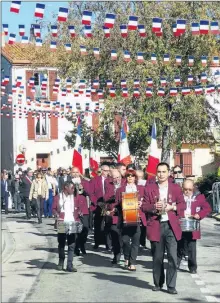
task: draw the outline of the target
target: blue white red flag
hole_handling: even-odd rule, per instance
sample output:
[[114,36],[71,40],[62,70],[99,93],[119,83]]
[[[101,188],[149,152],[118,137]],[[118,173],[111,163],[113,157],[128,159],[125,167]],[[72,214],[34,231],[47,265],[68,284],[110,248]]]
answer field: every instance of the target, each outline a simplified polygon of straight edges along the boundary
[[36,4],[35,12],[34,16],[38,18],[43,18],[44,16],[45,4],[37,3]]
[[82,20],[82,24],[85,25],[91,25],[92,13],[93,12],[88,11],[84,11],[83,13]]
[[6,37],[8,34],[8,28],[9,28],[8,24],[2,24],[4,33]]
[[136,16],[129,16],[128,29],[129,30],[137,30],[138,24],[138,17]]
[[19,13],[21,4],[21,1],[12,1],[10,9],[10,12]]
[[159,150],[157,144],[157,136],[156,123],[154,122],[152,127],[151,138],[151,143],[149,152],[147,168],[146,167],[146,172],[148,175],[148,179],[153,177],[156,176],[157,166],[158,165],[160,161]]
[[111,14],[107,13],[105,18],[104,25],[104,26],[108,28],[112,28],[114,27],[115,17],[117,17],[113,14]]
[[58,17],[57,21],[60,22],[65,22],[67,21],[68,13],[68,8],[66,8],[60,7],[59,10]]
[[119,151],[118,154],[118,162],[120,163],[124,163],[126,166],[131,163],[131,159],[128,142],[127,138],[128,128],[127,122],[126,118],[123,118],[122,123],[120,135]]

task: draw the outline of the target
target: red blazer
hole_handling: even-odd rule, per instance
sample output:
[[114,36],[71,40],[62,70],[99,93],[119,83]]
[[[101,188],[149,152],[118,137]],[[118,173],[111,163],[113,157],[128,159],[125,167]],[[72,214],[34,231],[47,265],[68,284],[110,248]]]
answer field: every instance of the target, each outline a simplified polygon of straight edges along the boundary
[[[126,184],[125,183],[118,189],[117,189],[116,193],[116,197],[115,201],[116,205],[121,205],[122,201],[122,193],[125,192],[126,188]],[[144,195],[144,186],[138,185],[137,184],[138,198],[140,202],[143,197]],[[142,210],[139,211],[139,212],[141,220],[143,225],[146,226],[146,217],[145,212],[144,214]]]
[[[199,194],[199,196],[198,194],[193,202],[192,201],[191,208],[191,215],[193,215],[197,214],[200,216],[200,220],[201,220],[207,216],[211,211],[211,208],[209,204],[206,200],[204,195],[203,194]],[[193,231],[192,234],[192,239],[195,240],[200,239],[201,237],[201,232],[199,231]]]
[[[157,183],[156,183],[145,186],[144,197],[142,207],[143,212],[147,213],[147,237],[150,241],[154,241],[159,242],[160,240],[160,224],[159,217],[156,213],[155,205],[156,201],[159,197],[159,188]],[[172,229],[177,241],[181,239],[182,235],[182,231],[180,225],[179,217],[184,217],[184,211],[186,208],[186,204],[183,196],[182,191],[179,185],[169,182],[168,183],[168,197],[167,199],[168,203],[172,205],[172,203],[176,203],[177,211],[169,211],[168,214],[169,221]],[[171,198],[172,202],[168,202]]]
[[[83,212],[82,210],[82,206],[80,200],[80,195],[76,195],[78,196],[74,197],[74,213],[73,213],[75,221],[80,221],[80,216]],[[55,196],[53,200],[53,204],[52,211],[54,215],[59,216],[60,219],[64,219],[64,214],[65,213],[61,212],[59,205],[59,201],[60,197],[59,194]]]
[[90,180],[90,185],[89,194],[92,205],[90,207],[91,211],[93,211],[97,208],[97,204],[98,202],[102,202],[104,194],[103,191],[102,178],[101,176],[97,176]]

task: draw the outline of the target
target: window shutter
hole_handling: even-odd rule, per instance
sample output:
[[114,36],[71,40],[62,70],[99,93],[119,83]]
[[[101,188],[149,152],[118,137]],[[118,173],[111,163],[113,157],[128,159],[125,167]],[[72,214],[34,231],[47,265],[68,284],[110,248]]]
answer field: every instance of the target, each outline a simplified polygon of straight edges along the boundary
[[34,74],[33,71],[27,70],[26,71],[26,98],[28,97],[33,98],[33,94],[31,92],[31,87],[28,86],[28,82],[29,80],[33,75]]
[[55,71],[51,71],[50,69],[49,74],[49,100],[52,101],[57,101],[57,94],[53,94],[53,88],[55,81],[55,80],[57,77],[57,72]]
[[32,113],[28,113],[27,124],[28,136],[28,140],[35,140],[35,118],[32,118]]
[[50,125],[51,135],[51,139],[58,139],[58,118],[53,116],[53,114],[50,119]]
[[114,127],[115,137],[116,141],[119,141],[120,139],[120,132],[122,121],[122,119],[121,115],[115,115],[114,120]]
[[92,126],[94,131],[97,131],[99,126],[99,113],[93,113],[92,116]]

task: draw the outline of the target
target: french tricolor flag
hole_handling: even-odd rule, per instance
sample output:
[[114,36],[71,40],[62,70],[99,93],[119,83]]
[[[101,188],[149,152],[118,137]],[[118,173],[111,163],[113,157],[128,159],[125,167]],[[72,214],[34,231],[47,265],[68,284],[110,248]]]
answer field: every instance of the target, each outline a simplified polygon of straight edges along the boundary
[[116,50],[111,50],[111,60],[117,60],[117,54]]
[[138,17],[134,16],[129,16],[128,29],[129,30],[137,30],[138,24]]
[[121,81],[121,88],[126,88],[127,86],[127,81],[123,79]]
[[104,34],[105,38],[109,38],[110,36],[110,29],[107,27],[103,26]]
[[112,87],[111,87],[109,91],[110,95],[110,97],[115,97],[116,95],[116,89]]
[[152,32],[160,32],[162,27],[162,19],[160,18],[153,18],[152,21]]
[[42,39],[38,38],[36,40],[36,47],[42,47]]
[[186,87],[183,87],[182,90],[182,95],[189,95],[191,92],[190,88]]
[[104,97],[103,91],[104,90],[101,89],[97,90],[97,94],[99,99],[103,99]]
[[188,75],[188,76],[187,80],[188,84],[192,84],[194,80],[194,79],[193,75]]
[[134,88],[133,95],[133,97],[138,98],[140,97],[140,93],[139,88]]
[[35,26],[34,24],[34,36],[37,37],[41,37],[40,25],[36,24]]
[[57,46],[57,42],[55,41],[51,41],[50,45],[50,49],[51,51],[55,51]]
[[6,37],[8,35],[8,31],[9,27],[8,24],[3,24],[2,27],[3,25],[3,30]]
[[130,62],[131,58],[130,57],[130,52],[126,50],[124,52],[124,61],[126,62]]
[[186,20],[182,20],[180,19],[176,21],[176,29],[178,30],[176,30],[178,34],[182,34],[185,33],[186,29]]
[[151,61],[154,65],[155,64],[157,63],[157,59],[156,54],[151,54]]
[[75,38],[76,34],[75,31],[75,27],[72,25],[68,26],[68,27],[71,38]]
[[165,92],[163,88],[159,88],[157,94],[159,96],[164,96],[165,94]]
[[112,80],[107,80],[106,83],[108,88],[110,88],[114,85],[113,84]]
[[164,64],[168,64],[170,60],[170,55],[168,54],[164,54],[164,61],[163,59],[164,63]]
[[27,36],[22,36],[22,38],[21,43],[24,44],[28,44],[29,42],[29,40]]
[[201,62],[203,67],[207,66],[207,56],[201,56]]
[[177,88],[170,88],[170,96],[175,97],[173,96],[177,96]]
[[139,86],[140,88],[140,81],[137,79],[135,79],[134,82],[134,87],[138,88]]
[[177,86],[181,84],[181,81],[179,76],[175,76],[177,77],[174,77],[174,81]]
[[128,96],[128,89],[127,88],[123,88],[122,91],[122,97],[127,98]]
[[214,56],[212,60],[212,66],[219,66],[219,57],[218,56]]
[[215,86],[212,84],[208,84],[210,85],[207,85],[206,89],[206,93],[209,94],[215,92]]
[[92,90],[88,89],[86,91],[86,97],[90,98],[91,96],[91,91]]
[[146,170],[147,175],[148,173],[148,179],[154,176],[156,176],[157,166],[158,165],[160,161],[159,150],[157,145],[157,141],[156,137],[157,137],[156,123],[154,122],[152,127],[151,138],[151,142],[149,152],[148,160],[148,164]]
[[175,22],[174,24],[172,24],[173,33],[174,37],[176,37],[180,36],[179,32],[177,32],[177,26]]
[[59,10],[58,17],[57,21],[60,22],[65,22],[67,21],[68,13],[68,8],[66,8],[60,7]]
[[12,43],[13,45],[16,39],[16,34],[11,33],[9,36],[8,44],[12,45]]
[[166,86],[167,83],[166,78],[161,77],[160,80],[161,86]]
[[208,34],[209,32],[209,21],[207,20],[200,20],[200,34],[205,35],[203,34]]
[[80,51],[81,55],[87,55],[87,51],[85,46],[80,46]]
[[120,25],[120,29],[121,35],[122,38],[126,38],[128,36],[128,32],[127,25]]
[[2,85],[6,86],[10,83],[9,82],[10,77],[9,76],[5,76],[3,82],[4,84]]
[[146,88],[146,97],[152,97],[153,94],[152,89],[153,88]]
[[212,21],[210,25],[211,30],[210,28],[211,34],[218,35],[219,33],[219,25],[218,21]]
[[147,36],[145,26],[143,25],[138,25],[139,36],[142,37],[146,37]]
[[188,56],[188,66],[193,66],[194,64],[194,56]]
[[37,3],[36,4],[35,12],[34,16],[38,18],[43,18],[44,16],[45,4]]
[[20,87],[21,86],[22,78],[21,76],[18,76],[16,80],[16,87]]
[[152,78],[147,78],[147,86],[149,87],[153,87],[153,82]]
[[99,80],[93,80],[93,84],[92,87],[96,89],[98,89],[100,84],[99,85]]
[[83,165],[82,152],[82,148],[81,143],[82,145],[81,136],[81,121],[80,117],[78,117],[77,122],[77,130],[75,146],[73,156],[72,164],[73,166],[78,168],[81,174],[83,174]]
[[104,26],[108,28],[112,28],[114,27],[115,17],[117,17],[113,14],[111,14],[107,13],[105,17]]
[[203,93],[203,88],[200,86],[196,86],[195,88],[194,86],[194,91],[196,95],[199,95]]
[[67,43],[66,45],[65,43],[65,50],[69,53],[71,53],[71,44]]
[[100,49],[98,48],[93,48],[94,57],[98,59],[100,58]]
[[82,22],[83,25],[91,25],[92,13],[93,12],[87,11],[83,11]]
[[137,63],[143,63],[144,61],[144,53],[142,52],[138,52],[137,55],[137,61],[136,59]]
[[25,25],[19,25],[19,34],[20,36],[24,36],[25,34]]
[[85,25],[84,32],[85,36],[88,38],[92,38],[93,37],[92,33],[92,29],[90,25]]
[[127,122],[126,118],[123,118],[122,123],[122,125],[120,135],[119,151],[118,154],[118,162],[120,163],[124,163],[126,166],[131,163],[131,159],[128,142],[127,138],[128,128]]
[[57,37],[58,29],[57,25],[51,25],[51,29],[52,35],[53,37]]
[[75,89],[74,92],[74,97],[79,97],[79,90]]
[[199,35],[200,33],[199,23],[195,22],[194,21],[191,25],[191,31],[192,35]]
[[181,65],[182,60],[182,56],[177,55],[176,58],[176,65],[179,66]]
[[201,80],[202,83],[206,83],[207,81],[207,77],[206,73],[202,73],[200,76]]
[[163,35],[163,31],[161,27],[161,30],[157,32],[155,32],[155,35],[158,37],[162,37]]
[[19,13],[21,4],[21,1],[12,1],[10,9],[10,12]]

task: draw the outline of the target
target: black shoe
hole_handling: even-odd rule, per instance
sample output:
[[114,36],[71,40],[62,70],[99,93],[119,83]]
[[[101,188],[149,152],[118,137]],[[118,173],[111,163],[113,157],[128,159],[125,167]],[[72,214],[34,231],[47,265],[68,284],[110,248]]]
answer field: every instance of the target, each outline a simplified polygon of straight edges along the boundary
[[81,248],[81,251],[83,255],[86,255],[86,252],[85,248]]
[[174,288],[168,288],[167,291],[169,294],[174,294],[172,295],[177,294],[178,294],[176,289]]
[[66,271],[71,272],[77,272],[77,269],[75,267],[71,266],[67,266]]
[[152,289],[152,291],[161,291],[162,287],[156,286],[155,285]]
[[99,247],[98,245],[94,245],[93,249],[97,250]]
[[42,222],[41,218],[39,221],[38,219],[38,224],[41,224]]
[[190,270],[188,271],[192,274],[197,274],[197,270]]
[[75,253],[76,256],[80,256],[80,250],[79,249],[75,249],[74,253]]
[[62,271],[64,267],[64,260],[61,260],[60,258],[59,263],[57,267],[57,270]]

